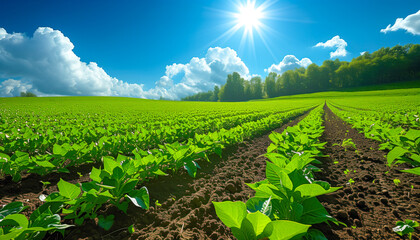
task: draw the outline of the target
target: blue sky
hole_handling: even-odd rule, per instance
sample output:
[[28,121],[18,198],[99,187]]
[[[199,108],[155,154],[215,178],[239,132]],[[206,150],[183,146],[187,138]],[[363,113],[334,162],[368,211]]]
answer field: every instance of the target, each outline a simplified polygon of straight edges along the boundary
[[[26,89],[49,95],[110,95],[155,98],[161,96],[174,99],[202,90],[207,90],[222,83],[221,79],[231,70],[237,70],[247,77],[257,74],[264,78],[270,66],[275,65],[271,70],[283,71],[279,65],[286,55],[296,56],[291,61],[307,58],[318,65],[329,58],[338,47],[313,47],[319,43],[324,43],[336,36],[343,43],[346,54],[332,57],[348,61],[366,51],[372,52],[382,47],[390,47],[397,44],[420,43],[420,35],[411,33],[404,29],[382,32],[389,24],[393,25],[397,18],[405,18],[420,11],[420,1],[308,1],[268,1],[264,17],[259,21],[270,29],[263,30],[264,41],[254,32],[254,43],[250,44],[249,40],[241,44],[244,26],[229,38],[221,36],[235,25],[235,19],[230,13],[238,12],[238,5],[247,1],[161,0],[143,1],[34,1],[5,0],[0,2],[0,26],[9,34],[22,33],[28,44],[19,44],[12,48],[10,42],[4,45],[5,51],[0,51],[0,58],[7,52],[21,59],[12,64],[10,60],[6,63],[0,61],[0,95],[9,96]],[[54,64],[61,61],[57,56],[57,48],[67,46],[68,42],[52,48],[54,36],[67,37],[73,46],[73,54],[81,59],[65,59],[60,66],[52,66],[57,70],[44,77],[40,72],[33,73],[30,69],[41,68],[37,65],[21,71],[22,59],[32,62],[50,62]],[[39,27],[50,27],[48,38],[41,38],[44,44],[29,42]],[[200,71],[194,72],[192,58],[198,58],[201,67],[210,66],[211,72],[200,80]],[[77,79],[82,74],[66,77],[59,74],[72,73],[79,67],[84,75],[92,75],[91,79]],[[18,55],[13,49],[38,52],[46,50],[35,56]],[[64,64],[74,66],[61,73]],[[420,21],[413,17],[417,29],[420,25]],[[166,66],[180,63],[170,69],[168,74]],[[93,84],[100,84],[100,88],[88,88]],[[256,0],[255,6],[259,6],[265,2]],[[48,90],[46,81],[54,82]],[[205,57],[214,54],[212,59]],[[128,87],[130,91],[120,90]],[[88,64],[93,61],[97,66]],[[50,64],[40,66],[48,68]]]

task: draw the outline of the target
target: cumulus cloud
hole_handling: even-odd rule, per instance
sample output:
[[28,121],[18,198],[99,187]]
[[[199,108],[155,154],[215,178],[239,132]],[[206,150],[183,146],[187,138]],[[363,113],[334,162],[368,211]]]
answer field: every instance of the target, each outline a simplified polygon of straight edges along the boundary
[[209,48],[204,58],[193,57],[188,64],[173,64],[166,67],[165,75],[158,80],[155,87],[146,91],[142,84],[128,83],[110,76],[95,62],[84,63],[73,51],[75,45],[58,30],[47,27],[40,27],[34,33],[32,37],[28,37],[20,33],[8,33],[4,28],[0,28],[0,78],[9,79],[0,83],[0,96],[16,96],[22,91],[29,91],[36,92],[42,95],[75,95],[98,96],[124,96],[157,99],[161,97],[169,99],[177,99],[192,94],[212,89],[216,85],[220,85],[224,83],[228,74],[235,71],[248,78],[250,73],[247,67],[232,49],[219,47]]
[[[9,95],[24,87],[26,90],[35,91],[46,94],[63,95],[86,95],[109,96],[120,96],[143,97],[143,86],[139,84],[130,84],[109,76],[107,73],[94,62],[87,63],[80,61],[80,59],[73,51],[74,46],[71,42],[69,38],[65,37],[60,31],[45,27],[40,27],[34,32],[33,37],[28,37],[20,33],[7,33],[5,29],[0,28],[0,77],[19,79],[2,83],[2,92],[3,96]],[[14,90],[4,90],[6,84],[8,89],[14,86]]]
[[[214,47],[216,48],[209,48],[204,58],[193,57],[188,64],[177,64],[175,63],[166,67],[165,75],[160,78],[156,83],[156,87],[144,93],[146,97],[151,97],[154,95],[158,95],[170,99],[178,99],[186,96],[205,91],[212,90],[216,85],[220,86],[226,82],[227,75],[233,72],[238,72],[243,78],[250,79],[249,70],[243,61],[239,58],[234,50],[228,47],[226,48]],[[179,82],[175,82],[175,79],[179,79]]]
[[414,35],[420,35],[420,9],[419,11],[413,14],[407,16],[405,19],[401,18],[397,18],[393,26],[390,24],[384,29],[379,30],[384,33],[386,33],[392,31],[396,31],[401,29],[406,31]]
[[347,54],[348,53],[345,48],[347,47],[347,43],[346,41],[342,39],[337,35],[338,36],[335,36],[331,39],[325,42],[326,43],[320,42],[315,45],[315,47],[331,48],[335,48],[337,49],[333,52],[330,52],[330,58],[343,57],[345,57]]
[[360,52],[360,54],[361,56],[365,54],[367,51],[362,51],[364,52]]
[[281,74],[288,70],[291,70],[302,67],[306,67],[313,63],[312,62],[309,58],[303,58],[300,60],[293,55],[286,55],[280,63],[276,65],[272,64],[269,68],[264,70],[266,73],[274,72],[278,74]]
[[[21,92],[27,92],[27,91],[32,89],[32,85],[27,83],[24,83],[19,80],[12,79],[8,79],[0,83],[0,96],[7,97],[11,97],[20,95]],[[0,36],[1,38],[1,34]]]

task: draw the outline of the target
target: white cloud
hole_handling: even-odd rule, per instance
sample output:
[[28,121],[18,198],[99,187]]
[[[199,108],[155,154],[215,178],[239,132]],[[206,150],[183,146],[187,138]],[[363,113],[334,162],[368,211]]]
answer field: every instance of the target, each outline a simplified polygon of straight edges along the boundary
[[420,9],[419,11],[413,14],[407,16],[405,19],[401,18],[397,18],[393,26],[390,24],[384,29],[379,30],[384,33],[386,33],[392,31],[396,31],[401,29],[406,31],[414,35],[420,35]]
[[342,39],[337,35],[338,36],[335,36],[331,39],[325,42],[326,43],[320,42],[315,45],[315,47],[333,48],[337,48],[336,49],[334,52],[330,52],[330,58],[340,57],[341,56],[345,57],[347,54],[348,53],[345,48],[347,47],[347,43],[346,41]]
[[[19,96],[21,92],[25,92],[31,89],[32,87],[32,85],[27,83],[24,83],[19,80],[12,79],[8,79],[0,83],[0,96],[9,97],[15,96]],[[0,35],[1,33],[1,28],[0,30]],[[1,38],[1,34],[0,36]]]
[[263,70],[268,73],[273,72],[280,74],[281,74],[288,70],[291,70],[302,67],[306,67],[313,63],[312,62],[309,58],[303,58],[300,60],[293,55],[286,55],[280,63],[276,65],[274,64],[269,67],[270,68]]
[[84,95],[107,96],[124,96],[157,99],[161,97],[169,99],[177,99],[192,94],[213,89],[215,85],[224,84],[228,74],[237,71],[244,77],[249,78],[249,70],[239,57],[235,51],[229,48],[209,48],[204,58],[193,57],[188,64],[175,64],[167,66],[165,74],[156,82],[156,86],[149,90],[145,91],[142,84],[128,83],[110,76],[94,62],[87,63],[80,61],[80,58],[73,52],[74,44],[59,31],[46,27],[40,27],[34,33],[32,37],[28,37],[20,33],[7,33],[4,28],[0,28],[0,78],[9,79],[0,83],[0,96],[12,96],[19,95],[20,91],[30,91],[45,95]]
[[361,56],[365,54],[367,51],[362,51],[364,52],[360,52],[360,54]]
[[109,76],[107,73],[94,62],[87,63],[80,61],[80,59],[73,51],[74,46],[71,42],[69,38],[65,37],[60,31],[45,27],[40,27],[34,32],[33,37],[28,37],[20,33],[7,33],[5,29],[0,28],[0,77],[5,78],[17,78],[21,79],[2,83],[2,89],[1,94],[5,96],[16,92],[3,89],[7,84],[8,88],[13,85],[16,89],[24,87],[28,90],[39,92],[44,94],[63,95],[79,95],[120,96],[143,97],[143,86],[138,84],[129,84]]
[[[156,83],[156,87],[144,93],[146,97],[159,96],[169,99],[177,99],[197,93],[212,90],[216,85],[220,86],[226,82],[227,75],[237,71],[244,78],[249,79],[250,77],[248,68],[238,56],[234,50],[228,47],[226,48],[214,47],[216,48],[209,48],[204,58],[193,57],[188,64],[177,64],[175,63],[166,67],[165,75],[160,78]],[[176,84],[174,79],[175,79],[181,79]]]

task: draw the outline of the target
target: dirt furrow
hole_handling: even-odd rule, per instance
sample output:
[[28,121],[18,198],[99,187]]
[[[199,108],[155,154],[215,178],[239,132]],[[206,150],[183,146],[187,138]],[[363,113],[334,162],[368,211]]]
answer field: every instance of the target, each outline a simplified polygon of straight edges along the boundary
[[[267,134],[224,150],[221,158],[213,156],[210,162],[202,162],[196,179],[192,179],[183,171],[171,176],[162,177],[145,184],[149,190],[152,206],[147,212],[131,206],[128,211],[128,216],[113,208],[106,210],[107,214],[114,213],[116,222],[109,232],[102,231],[98,232],[98,228],[88,224],[73,230],[66,239],[78,239],[82,238],[89,239],[233,239],[231,232],[218,218],[213,207],[212,201],[245,201],[255,193],[244,183],[251,183],[265,179],[265,162],[266,158],[262,156],[271,142]],[[280,132],[288,126],[296,125],[306,114],[275,130]],[[126,227],[134,223],[135,233],[130,235]]]
[[[345,186],[337,192],[319,198],[323,204],[332,216],[345,223],[347,227],[332,225],[332,228],[326,224],[318,226],[326,235],[328,239],[399,239],[398,235],[392,231],[396,221],[408,219],[419,221],[420,217],[420,177],[411,174],[398,172],[398,168],[390,169],[386,166],[386,152],[378,150],[378,143],[367,138],[338,117],[325,105],[324,109],[325,113],[325,130],[321,140],[328,143],[323,153],[330,156],[324,159],[323,172],[318,174],[316,178],[330,182],[334,186]],[[355,144],[357,149],[343,147],[342,142],[350,137]],[[418,239],[418,233],[413,235],[413,239]],[[395,179],[401,180],[399,184],[394,183]]]

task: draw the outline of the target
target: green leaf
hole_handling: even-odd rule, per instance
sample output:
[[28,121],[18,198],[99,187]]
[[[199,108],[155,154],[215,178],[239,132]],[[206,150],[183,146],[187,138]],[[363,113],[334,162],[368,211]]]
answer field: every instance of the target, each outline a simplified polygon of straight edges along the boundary
[[294,154],[294,155],[291,160],[287,165],[285,168],[290,172],[291,172],[297,169],[298,170],[303,169],[306,165],[315,160],[315,159],[310,157],[309,154],[297,155],[299,154]]
[[420,175],[420,167],[416,167],[418,168],[407,169],[403,170],[399,170],[402,172],[411,173],[413,174]]
[[265,198],[269,198],[281,200],[287,197],[280,191],[274,185],[270,184],[262,184],[253,190],[256,190],[255,197]]
[[179,161],[183,159],[186,156],[189,149],[190,148],[185,148],[181,149],[176,152],[175,153],[173,156],[173,157],[175,161]]
[[97,183],[97,185],[105,189],[111,190],[116,188],[114,187],[116,186],[113,186],[102,184]]
[[3,235],[2,231],[1,233],[2,228],[0,228],[0,234],[1,232],[0,239],[0,240],[4,240],[17,239],[22,239],[21,234],[24,233],[25,230],[28,230],[28,228],[22,229],[13,229],[15,230],[4,235]]
[[149,193],[146,187],[145,186],[138,190],[134,190],[130,192],[131,193],[126,195],[132,202],[135,206],[140,207],[144,209],[149,209]]
[[329,220],[335,223],[338,223],[334,218],[329,215],[325,208],[319,201],[317,198],[310,198],[308,199],[307,199],[302,202],[303,208],[303,212],[299,222],[305,224],[315,224],[325,222]]
[[302,197],[308,197],[306,198],[314,197],[325,194],[333,192],[341,188],[342,187],[331,187],[330,189],[326,190],[321,186],[317,184],[302,184],[295,189],[295,192],[300,192]]
[[282,168],[284,168],[286,165],[288,161],[288,158],[282,154],[276,153],[268,153],[263,156],[265,156],[272,162],[276,165]]
[[235,227],[231,228],[233,235],[239,240],[252,240],[257,239],[252,223],[246,218],[244,218],[241,224],[241,228],[240,229]]
[[35,159],[35,163],[39,166],[46,168],[55,168],[56,166],[51,163],[47,161],[36,161]]
[[53,149],[53,154],[56,155],[65,156],[68,151],[67,150],[67,149],[57,144],[54,144]]
[[92,167],[92,169],[90,173],[90,178],[94,181],[100,183],[102,180],[101,176],[100,178],[101,170],[94,167]]
[[307,144],[309,139],[308,140],[308,135],[304,134],[301,134],[300,137],[300,141],[302,145]]
[[38,217],[33,220],[32,219],[31,227],[37,227],[48,228],[52,225],[60,225],[60,221],[61,221],[60,215],[56,214],[54,214],[49,210],[51,209],[47,209],[47,210],[41,213]]
[[124,176],[125,175],[122,168],[119,166],[118,166],[113,169],[112,178],[117,180],[121,180]]
[[98,225],[107,231],[111,228],[114,222],[114,220],[115,216],[111,214],[106,217],[105,217],[101,215],[98,218]]
[[130,225],[128,228],[128,232],[131,234],[134,233],[135,230],[134,225]]
[[138,179],[131,179],[127,181],[122,187],[120,191],[120,194],[118,195],[123,195],[127,193],[128,193],[134,189],[139,181]]
[[57,184],[59,191],[61,195],[70,199],[74,199],[76,198],[80,195],[81,191],[80,187],[77,186],[68,182],[67,182],[60,178],[60,180]]
[[28,219],[22,214],[12,214],[7,216],[0,221],[0,227],[9,226],[14,226],[22,228],[27,228],[29,223]]
[[112,174],[115,167],[119,167],[120,166],[119,162],[118,162],[111,157],[103,157],[104,169],[104,170],[110,174]]
[[278,187],[283,187],[288,189],[291,190],[293,189],[293,184],[285,170],[276,165],[272,163],[267,161],[266,172],[266,176],[269,181],[269,182]]
[[310,240],[328,240],[325,236],[320,230],[316,229],[309,229],[308,234],[307,232],[306,238]]
[[84,192],[88,192],[93,189],[97,191],[99,191],[100,187],[94,182],[83,182],[81,185],[81,187]]
[[165,176],[169,175],[167,174],[161,170],[159,169],[153,172],[155,175],[161,176]]
[[411,220],[408,219],[403,222],[404,221],[398,221],[396,224],[397,226],[393,228],[393,231],[397,233],[398,235],[402,236],[407,234],[411,235],[408,237],[411,239],[411,236],[412,232],[414,232],[414,228],[419,226],[418,222]]
[[0,220],[9,215],[18,213],[25,209],[25,208],[22,202],[12,202],[0,208]]
[[236,228],[240,229],[243,219],[246,217],[247,213],[246,207],[245,203],[244,203],[240,201],[234,202],[230,201],[227,201],[223,202],[213,202],[216,212],[217,215],[220,219],[227,227],[232,228]]
[[414,160],[415,161],[419,164],[420,164],[420,155],[416,154],[411,154],[410,159]]
[[270,216],[272,209],[272,207],[271,198],[265,199],[267,198],[263,198],[253,197],[249,199],[248,200],[246,203],[247,210],[252,213],[255,212],[259,211],[267,216]]
[[412,129],[410,129],[404,136],[413,141],[414,141],[418,138],[420,137],[420,130]]
[[287,240],[300,235],[304,235],[308,230],[311,225],[307,225],[296,222],[285,220],[278,220],[270,223],[273,227],[273,231],[271,235],[269,237],[270,240]]
[[255,235],[257,236],[263,233],[264,230],[268,223],[272,222],[271,221],[269,217],[261,213],[262,212],[256,211],[258,212],[247,214],[246,219],[247,219],[251,222]]
[[387,158],[388,166],[391,166],[393,162],[397,159],[398,159],[404,155],[404,154],[408,152],[407,150],[400,147],[396,147],[390,151],[387,155]]
[[194,161],[184,162],[184,167],[187,171],[190,176],[194,178],[196,177],[197,170],[197,166],[195,162]]

